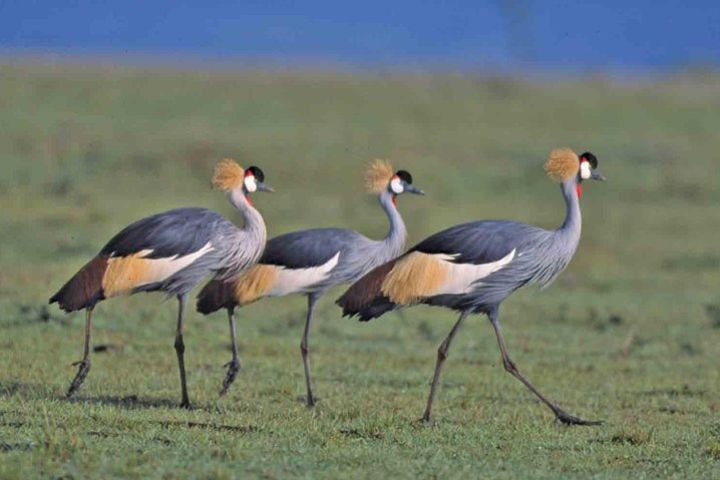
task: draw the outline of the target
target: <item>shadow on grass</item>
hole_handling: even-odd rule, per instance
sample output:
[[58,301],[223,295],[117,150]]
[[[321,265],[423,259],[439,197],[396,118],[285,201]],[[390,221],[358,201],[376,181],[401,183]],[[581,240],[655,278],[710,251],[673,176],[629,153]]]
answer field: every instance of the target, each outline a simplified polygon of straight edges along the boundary
[[47,323],[54,322],[66,326],[70,326],[71,322],[69,317],[57,314],[52,312],[48,305],[41,303],[22,303],[16,305],[16,315],[6,315],[0,318],[0,328],[13,328],[24,327],[39,323]]
[[68,399],[65,395],[59,395],[46,385],[11,381],[0,381],[0,397],[7,397],[18,395],[28,398],[47,400],[62,400],[72,403],[87,403],[111,405],[129,409],[160,408],[180,408],[179,403],[175,400],[159,398],[153,398],[141,399],[137,395],[119,396],[107,395],[93,396],[95,397],[78,395]]
[[0,381],[0,396],[5,397],[9,397],[18,394],[25,397],[36,398],[42,398],[47,397],[47,387],[40,384],[18,382],[16,381]]
[[163,427],[174,428],[204,429],[208,430],[232,432],[237,433],[254,433],[262,431],[260,427],[253,425],[249,425],[245,426],[241,425],[237,425],[219,424],[206,422],[184,421],[157,421],[153,422],[149,422],[159,425]]
[[[27,398],[43,400],[59,400],[75,404],[109,405],[130,410],[136,410],[156,408],[166,408],[186,411],[176,399],[162,398],[141,398],[136,394],[123,396],[113,395],[106,395],[90,396],[78,395],[68,398],[63,394],[59,394],[46,385],[11,381],[0,381],[0,397],[11,397],[17,395]],[[211,411],[218,406],[214,404],[198,405],[193,407],[194,410]],[[216,426],[212,428],[229,430],[236,427],[228,426]],[[187,427],[202,427],[204,424],[188,424]],[[238,427],[239,430],[244,429],[251,432],[254,427]],[[208,428],[213,427],[209,423]]]
[[[121,396],[105,395],[91,397],[89,396],[77,396],[69,399],[62,397],[65,400],[71,403],[105,405],[110,405],[129,410],[138,410],[158,408],[165,408],[174,409],[186,412],[189,411],[180,405],[178,401],[164,398],[140,398],[136,395]],[[147,423],[153,423],[163,427],[188,428],[193,428],[240,433],[252,433],[261,431],[259,427],[251,425],[246,426],[221,424],[191,421],[151,421]],[[209,411],[213,410],[214,405],[200,405],[192,407],[192,410]]]
[[678,397],[682,396],[693,397],[705,397],[706,391],[702,389],[692,389],[689,385],[685,384],[680,387],[656,389],[640,392],[640,395],[653,396],[661,396]]
[[19,451],[28,451],[33,449],[34,445],[32,442],[12,443],[4,442],[0,442],[0,452],[6,453],[10,452]]
[[136,395],[120,396],[111,395],[87,396],[78,395],[71,398],[61,397],[71,403],[89,403],[101,405],[111,405],[122,408],[131,409],[162,408],[181,408],[178,401],[164,398],[141,398]]

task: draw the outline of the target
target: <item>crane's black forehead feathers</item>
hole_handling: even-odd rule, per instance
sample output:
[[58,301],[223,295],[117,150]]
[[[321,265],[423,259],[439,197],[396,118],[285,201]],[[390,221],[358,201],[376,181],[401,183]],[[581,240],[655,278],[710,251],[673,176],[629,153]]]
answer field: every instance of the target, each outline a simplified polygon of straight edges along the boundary
[[410,173],[408,171],[404,170],[397,170],[396,174],[401,180],[409,184],[412,184],[412,177]]
[[588,161],[593,169],[596,169],[598,166],[598,162],[597,158],[593,153],[589,152],[586,152],[581,155],[580,156],[581,159],[584,159]]
[[260,182],[264,182],[265,177],[264,173],[259,167],[255,166],[249,166],[247,170],[252,173],[256,180]]

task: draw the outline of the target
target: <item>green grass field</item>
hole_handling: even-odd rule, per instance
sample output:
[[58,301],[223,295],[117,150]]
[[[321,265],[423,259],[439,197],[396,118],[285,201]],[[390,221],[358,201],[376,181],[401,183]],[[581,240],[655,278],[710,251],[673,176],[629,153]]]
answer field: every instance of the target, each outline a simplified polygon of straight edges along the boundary
[[[22,66],[4,64],[0,74],[0,478],[338,478],[720,478],[720,191],[717,172],[720,141],[720,76],[698,74],[624,83],[598,78],[555,80],[439,75],[357,75],[322,72],[188,72],[149,69]],[[503,305],[503,322],[511,354],[524,372],[549,396],[576,415],[607,421],[602,427],[563,427],[522,385],[503,371],[492,330],[485,318],[471,317],[453,346],[436,403],[434,427],[419,424],[439,343],[456,320],[450,311],[418,306],[365,324],[341,318],[333,303],[341,288],[321,300],[311,344],[319,406],[311,411],[301,404],[304,386],[299,346],[305,303],[301,296],[266,300],[238,311],[242,371],[228,396],[217,398],[230,352],[226,316],[189,314],[186,341],[192,411],[178,409],[179,385],[173,342],[175,303],[156,294],[111,300],[96,308],[92,371],[75,401],[63,398],[82,350],[83,313],[67,315],[46,304],[49,296],[123,226],[143,216],[185,204],[210,207],[239,222],[238,216],[222,195],[208,187],[213,164],[226,155],[262,167],[278,193],[254,197],[272,235],[310,226],[348,226],[376,238],[386,233],[386,220],[374,199],[362,191],[362,170],[367,160],[381,156],[410,171],[428,196],[400,198],[412,243],[446,226],[473,219],[508,218],[554,228],[565,213],[560,193],[541,170],[549,149],[564,145],[596,153],[608,182],[585,186],[583,239],[571,267],[548,290],[522,289]]]

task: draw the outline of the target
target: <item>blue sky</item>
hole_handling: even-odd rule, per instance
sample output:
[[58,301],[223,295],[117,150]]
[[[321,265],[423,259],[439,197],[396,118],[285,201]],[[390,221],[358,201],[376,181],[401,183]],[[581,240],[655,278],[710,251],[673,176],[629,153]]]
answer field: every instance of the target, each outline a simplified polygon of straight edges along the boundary
[[720,64],[720,1],[566,1],[513,0],[432,2],[422,1],[254,1],[236,2],[209,0],[202,2],[141,1],[7,0],[0,3],[0,48],[5,55],[21,52],[64,54],[73,53],[112,55],[186,56],[197,58],[249,58],[276,63],[328,62],[349,65],[495,67],[562,68],[580,70],[664,69],[687,66]]

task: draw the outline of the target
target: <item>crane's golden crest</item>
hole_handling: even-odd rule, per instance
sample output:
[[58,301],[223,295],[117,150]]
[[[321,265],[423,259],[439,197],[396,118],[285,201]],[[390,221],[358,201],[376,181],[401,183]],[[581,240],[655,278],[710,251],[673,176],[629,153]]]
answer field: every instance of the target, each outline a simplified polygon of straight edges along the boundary
[[580,161],[578,156],[571,148],[559,148],[551,151],[545,164],[544,168],[549,177],[556,182],[562,182],[571,178],[577,175],[580,168]]
[[213,187],[219,190],[228,192],[241,187],[244,181],[244,169],[235,161],[229,158],[225,158],[217,163],[215,167],[212,182]]
[[365,173],[365,184],[366,190],[370,193],[380,193],[387,187],[388,183],[394,175],[394,171],[392,166],[388,161],[379,159],[374,159],[368,166]]

